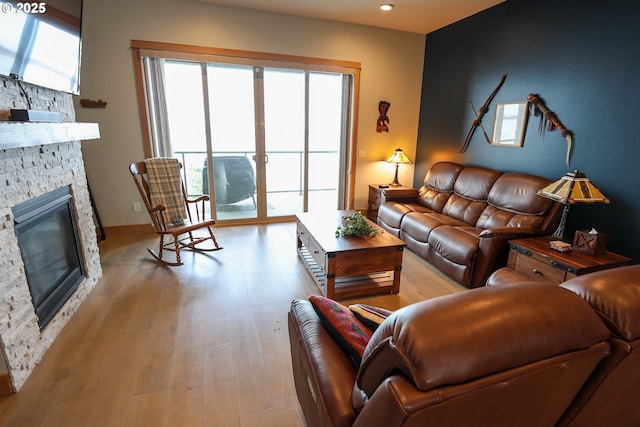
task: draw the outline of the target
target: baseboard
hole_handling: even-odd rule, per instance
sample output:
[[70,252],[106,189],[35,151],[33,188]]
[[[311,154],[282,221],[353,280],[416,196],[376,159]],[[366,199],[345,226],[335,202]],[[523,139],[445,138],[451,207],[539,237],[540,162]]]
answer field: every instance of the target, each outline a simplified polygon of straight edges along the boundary
[[104,227],[105,232],[105,236],[107,239],[109,235],[115,235],[117,236],[133,234],[154,234],[155,231],[152,225],[148,224],[133,224],[135,225],[115,226],[110,226]]
[[4,397],[13,394],[13,388],[12,386],[10,377],[8,373],[0,373],[0,397]]

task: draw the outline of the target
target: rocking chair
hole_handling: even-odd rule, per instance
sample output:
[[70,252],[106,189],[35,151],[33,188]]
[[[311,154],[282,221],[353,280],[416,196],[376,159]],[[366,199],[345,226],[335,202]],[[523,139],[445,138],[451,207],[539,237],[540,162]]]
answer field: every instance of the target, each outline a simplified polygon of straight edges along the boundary
[[[164,203],[153,203],[154,197],[146,163],[143,161],[130,164],[129,169],[153,223],[156,233],[160,235],[159,249],[157,253],[151,249],[147,248],[150,254],[159,261],[166,265],[173,266],[183,265],[180,253],[181,248],[197,251],[216,251],[222,249],[218,244],[211,228],[215,223],[213,219],[205,220],[205,204],[209,199],[209,195],[203,195],[195,199],[187,199],[185,188],[181,180],[179,185],[186,218],[178,223],[171,223],[167,215],[168,210]],[[163,255],[165,251],[175,252],[175,262],[166,260]],[[207,230],[203,236],[195,236],[194,232],[198,230]],[[172,241],[165,242],[165,236],[172,236]],[[192,219],[192,208],[195,212]],[[182,165],[178,163],[180,169]]]

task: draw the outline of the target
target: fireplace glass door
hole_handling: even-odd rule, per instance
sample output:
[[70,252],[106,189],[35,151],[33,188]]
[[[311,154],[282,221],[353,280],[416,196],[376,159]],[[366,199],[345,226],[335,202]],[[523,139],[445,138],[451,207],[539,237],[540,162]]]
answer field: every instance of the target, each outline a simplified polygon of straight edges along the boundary
[[13,208],[16,233],[24,265],[28,283],[41,331],[77,288],[84,278],[84,268],[77,234],[71,192],[67,186],[23,203]]

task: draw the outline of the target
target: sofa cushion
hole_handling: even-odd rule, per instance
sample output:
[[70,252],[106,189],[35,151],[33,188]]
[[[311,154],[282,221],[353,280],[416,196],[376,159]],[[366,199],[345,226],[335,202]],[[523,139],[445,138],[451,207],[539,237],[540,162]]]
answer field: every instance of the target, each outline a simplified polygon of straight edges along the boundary
[[392,201],[383,203],[378,210],[378,223],[380,222],[395,231],[400,229],[401,222],[404,216],[408,213],[416,211],[421,212],[432,212],[432,210],[415,203],[407,203]]
[[[588,348],[607,339],[609,333],[596,314],[579,298],[562,288],[554,285],[538,283],[528,283],[478,288],[413,304],[395,311],[373,334],[364,352],[356,383],[358,388],[369,397],[383,380],[395,372],[400,372],[407,376],[419,390],[425,391],[449,384],[456,384],[569,352]],[[457,313],[453,322],[451,313]]]
[[525,229],[540,229],[544,222],[544,216],[540,215],[524,214],[520,214],[505,210],[490,205],[487,206],[478,219],[476,226],[483,229],[490,229],[502,227],[519,227]]
[[424,182],[424,186],[430,189],[436,190],[440,192],[452,193],[453,191],[456,180],[461,172],[465,167],[459,164],[451,162],[440,162],[433,165],[426,174]]
[[453,193],[451,192],[441,192],[424,186],[419,189],[417,200],[419,205],[429,209],[436,212],[441,213],[449,198]]
[[449,198],[445,207],[443,210],[443,214],[462,221],[467,225],[475,225],[478,219],[487,206],[486,201],[478,201],[461,197],[455,194]]
[[454,263],[468,266],[472,265],[474,257],[478,249],[479,241],[479,234],[482,230],[472,227],[464,227],[442,226],[432,231],[429,237],[428,243],[432,250],[438,252],[441,256]]
[[433,213],[425,213],[413,212],[406,215],[401,225],[401,228],[404,232],[409,234],[417,240],[426,243],[432,230],[443,225],[462,226],[467,224],[461,221],[443,214]]
[[332,337],[349,356],[356,367],[359,367],[362,355],[365,347],[370,339],[372,332],[363,323],[358,320],[349,308],[331,299],[322,296],[312,295],[309,299],[322,324]]
[[454,185],[454,193],[458,196],[477,201],[486,201],[492,187],[496,181],[503,173],[499,171],[480,167],[467,166],[460,173]]
[[454,194],[448,200],[442,211],[442,213],[465,222],[470,225],[475,225],[479,217],[487,205],[487,198],[492,186],[501,174],[501,172],[489,169],[476,167],[467,167],[461,171],[454,185]]
[[375,331],[379,326],[392,312],[383,308],[373,306],[365,304],[354,304],[349,306],[349,308],[358,319],[367,327],[372,331]]
[[550,208],[553,202],[549,199],[536,195],[537,191],[548,185],[550,181],[541,177],[519,173],[506,173],[499,177],[489,192],[487,200],[489,204],[504,210],[519,214],[542,215]]
[[458,176],[464,168],[464,166],[450,162],[440,162],[435,164],[430,168],[425,177],[424,184],[419,190],[417,201],[419,204],[436,212],[441,213],[448,199],[453,192],[455,183]]

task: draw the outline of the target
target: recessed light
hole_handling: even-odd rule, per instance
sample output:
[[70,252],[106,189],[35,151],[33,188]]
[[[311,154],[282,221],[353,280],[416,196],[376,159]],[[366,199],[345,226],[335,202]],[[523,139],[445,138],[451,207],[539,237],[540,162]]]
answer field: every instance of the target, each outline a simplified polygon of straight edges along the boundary
[[381,4],[380,7],[381,10],[384,11],[389,11],[393,9],[394,7],[394,5],[392,4]]

